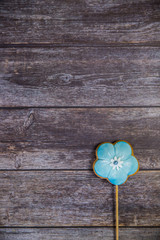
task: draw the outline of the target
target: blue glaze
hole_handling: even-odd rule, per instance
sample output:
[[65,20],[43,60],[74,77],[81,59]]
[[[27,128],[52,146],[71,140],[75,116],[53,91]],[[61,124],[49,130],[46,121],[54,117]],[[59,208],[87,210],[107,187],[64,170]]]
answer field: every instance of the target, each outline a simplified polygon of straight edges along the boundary
[[100,177],[108,179],[110,183],[114,184],[115,185],[120,185],[126,182],[128,176],[132,175],[138,172],[139,167],[139,163],[137,159],[134,156],[132,148],[130,144],[124,141],[119,141],[114,144],[108,143],[104,143],[98,146],[97,150],[96,151],[97,158],[95,162],[94,161],[93,169],[96,175]]

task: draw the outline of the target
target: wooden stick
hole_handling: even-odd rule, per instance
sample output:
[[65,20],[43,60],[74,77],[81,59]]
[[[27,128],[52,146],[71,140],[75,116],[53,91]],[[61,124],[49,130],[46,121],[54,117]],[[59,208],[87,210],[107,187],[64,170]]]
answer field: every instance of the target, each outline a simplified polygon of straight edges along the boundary
[[116,240],[119,240],[119,221],[118,208],[118,185],[116,185]]

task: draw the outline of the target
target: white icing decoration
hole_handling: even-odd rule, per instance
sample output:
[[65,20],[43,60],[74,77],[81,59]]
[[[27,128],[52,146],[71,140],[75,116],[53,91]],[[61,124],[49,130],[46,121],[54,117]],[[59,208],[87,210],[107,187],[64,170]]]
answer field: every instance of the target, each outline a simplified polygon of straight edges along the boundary
[[118,159],[116,156],[112,159],[111,160],[110,166],[114,169],[118,170],[118,172],[121,167],[122,169],[123,160],[122,162],[120,156]]

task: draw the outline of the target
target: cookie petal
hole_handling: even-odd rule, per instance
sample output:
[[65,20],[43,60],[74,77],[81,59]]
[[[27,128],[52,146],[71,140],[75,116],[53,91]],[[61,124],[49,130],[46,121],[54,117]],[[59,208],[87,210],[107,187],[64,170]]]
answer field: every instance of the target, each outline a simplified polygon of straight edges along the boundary
[[139,168],[139,164],[137,160],[134,156],[130,156],[127,160],[124,161],[124,167],[126,172],[127,170],[128,175],[132,175],[132,174],[136,173]]
[[120,168],[119,171],[116,169],[112,169],[109,174],[108,179],[112,184],[116,185],[120,185],[124,183],[125,183],[125,180],[126,182],[128,176],[125,170],[123,169],[125,168]]
[[114,145],[115,151],[116,156],[122,158],[120,159],[124,160],[129,158],[130,155],[131,157],[132,151],[131,147],[127,142],[123,141],[120,141],[118,142]]
[[108,162],[101,160],[99,160],[95,162],[94,166],[94,170],[95,172],[99,177],[108,178],[108,176],[112,168]]
[[97,152],[98,159],[102,159],[103,160],[107,159],[109,160],[114,157],[115,153],[114,147],[113,144],[109,143],[104,143],[102,144],[98,147]]

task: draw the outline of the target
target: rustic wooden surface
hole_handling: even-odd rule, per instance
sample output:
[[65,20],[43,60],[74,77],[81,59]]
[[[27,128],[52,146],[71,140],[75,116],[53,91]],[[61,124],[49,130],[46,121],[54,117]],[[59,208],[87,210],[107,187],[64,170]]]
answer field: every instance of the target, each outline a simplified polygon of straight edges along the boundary
[[0,42],[4,44],[9,43],[41,43],[68,44],[91,45],[114,43],[138,43],[143,44],[147,43],[154,44],[159,43],[159,32],[160,28],[159,24],[160,14],[160,5],[159,1],[136,0],[134,1],[117,0],[115,1],[111,0],[106,2],[102,0],[67,0],[55,1],[46,0],[42,1],[32,0],[26,2],[21,0],[16,2],[13,0],[3,0],[1,3],[1,24],[2,34]]
[[[114,187],[105,180],[95,177],[93,171],[75,171],[29,171],[25,172],[5,171],[0,171],[0,187],[1,191],[0,199],[1,213],[0,226],[41,226],[45,227],[52,226],[113,226],[114,222],[114,203],[115,196]],[[119,222],[120,226],[160,226],[160,187],[159,183],[160,175],[160,171],[141,171],[135,176],[129,178],[127,183],[119,187]]]
[[0,110],[0,159],[0,169],[91,169],[95,156],[95,149],[98,144],[107,140],[113,142],[119,139],[127,140],[133,145],[135,156],[140,160],[140,169],[160,169],[160,163],[159,159],[160,153],[160,141],[159,137],[160,133],[160,108],[85,108],[47,109],[39,108],[33,109],[18,109]]
[[59,48],[14,48],[0,49],[1,59],[2,59],[1,68],[0,97],[0,105],[5,107],[22,106],[86,106],[160,106],[160,49],[156,47],[102,47],[98,48],[92,47],[79,48],[75,47]]
[[[113,228],[101,228],[96,228],[44,228],[16,228],[6,229],[0,228],[0,239],[7,240],[40,240],[38,239],[45,240],[79,240],[84,239],[91,240],[95,240],[99,239],[104,240],[113,240],[115,235],[114,236],[114,232]],[[126,235],[127,237],[128,235],[130,240],[150,240],[154,239],[155,240],[159,240],[160,236],[159,228],[120,228],[120,235],[119,239],[122,240],[126,239]]]
[[121,139],[129,141],[133,146],[135,154],[140,162],[140,172],[135,176],[129,179],[125,185],[119,187],[120,240],[130,239],[139,240],[159,240],[160,234],[160,129],[160,1],[135,0],[131,1],[119,0],[115,1],[91,0],[46,0],[42,1],[2,0],[0,6],[1,29],[0,50],[1,61],[0,66],[0,215],[0,240],[61,240],[102,239],[115,240],[114,220],[114,187],[105,181],[98,178],[92,173],[92,164],[95,158],[95,149],[98,144],[104,141],[112,142]]

